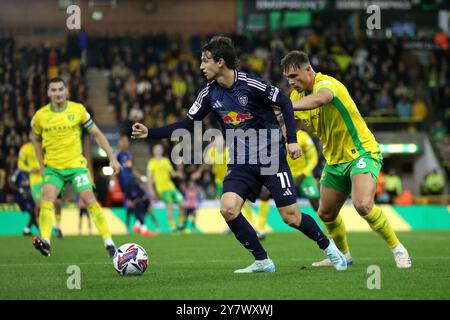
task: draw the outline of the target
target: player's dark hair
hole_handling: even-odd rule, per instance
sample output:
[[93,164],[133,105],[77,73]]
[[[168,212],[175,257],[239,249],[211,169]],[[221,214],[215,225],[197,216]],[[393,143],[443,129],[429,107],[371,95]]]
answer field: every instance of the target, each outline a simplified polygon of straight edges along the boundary
[[209,51],[215,62],[222,58],[225,62],[226,66],[230,69],[236,69],[237,59],[233,42],[229,37],[221,36],[215,36],[207,43],[202,47],[202,52]]
[[299,68],[305,65],[309,65],[310,63],[308,56],[305,52],[297,51],[290,51],[281,61],[280,65],[283,72],[287,71],[291,67],[295,68]]
[[55,77],[49,80],[48,85],[50,86],[51,83],[57,83],[62,82],[66,88],[67,86],[67,85],[64,79],[60,77],[56,76],[58,77]]

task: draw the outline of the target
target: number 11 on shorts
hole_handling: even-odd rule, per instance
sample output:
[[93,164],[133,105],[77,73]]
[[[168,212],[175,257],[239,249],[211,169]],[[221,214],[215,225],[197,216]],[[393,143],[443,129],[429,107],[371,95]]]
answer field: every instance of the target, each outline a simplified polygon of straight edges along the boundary
[[291,186],[289,178],[287,172],[279,172],[281,173],[277,173],[277,177],[280,179],[281,187],[282,188],[286,188],[286,184],[289,189]]

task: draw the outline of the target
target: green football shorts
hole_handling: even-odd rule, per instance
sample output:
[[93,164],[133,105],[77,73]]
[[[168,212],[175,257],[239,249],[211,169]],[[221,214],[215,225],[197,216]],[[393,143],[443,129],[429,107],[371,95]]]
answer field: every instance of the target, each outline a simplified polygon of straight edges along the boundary
[[169,204],[177,204],[183,202],[183,197],[180,192],[176,189],[172,189],[164,192],[162,192],[161,197],[164,203]]
[[46,167],[43,174],[43,184],[51,184],[62,190],[66,182],[70,182],[77,193],[83,190],[93,188],[90,177],[89,171],[85,168],[61,169],[57,169],[50,167]]
[[306,176],[302,181],[300,185],[297,187],[297,191],[298,195],[303,196],[309,199],[318,199],[319,197],[319,189],[316,181],[314,177],[312,176]]
[[366,153],[357,158],[353,161],[339,164],[331,165],[325,164],[320,182],[320,184],[327,187],[344,193],[350,195],[352,188],[352,175],[358,174],[371,173],[375,180],[378,180],[379,173],[383,164],[383,159],[381,153],[377,153],[374,157],[371,153]]

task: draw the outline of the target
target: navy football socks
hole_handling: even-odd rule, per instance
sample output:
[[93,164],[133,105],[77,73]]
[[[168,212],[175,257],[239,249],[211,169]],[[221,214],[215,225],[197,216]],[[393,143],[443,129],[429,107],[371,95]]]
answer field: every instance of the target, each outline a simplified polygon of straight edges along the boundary
[[262,260],[267,259],[267,253],[262,246],[257,236],[256,232],[243,215],[240,213],[234,220],[226,222],[230,229],[234,234],[238,241],[248,250],[252,253],[256,260]]
[[330,242],[327,236],[323,233],[318,225],[312,217],[307,214],[303,213],[300,225],[301,226],[295,227],[304,234],[311,239],[315,241],[322,250],[327,248]]

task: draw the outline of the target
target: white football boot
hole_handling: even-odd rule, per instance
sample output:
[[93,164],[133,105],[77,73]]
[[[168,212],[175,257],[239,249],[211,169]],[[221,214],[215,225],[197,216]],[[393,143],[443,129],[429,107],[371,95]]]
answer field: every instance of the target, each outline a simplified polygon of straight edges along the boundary
[[[326,259],[320,261],[314,262],[312,264],[313,267],[328,267],[333,266],[330,259],[326,258]],[[352,257],[350,253],[351,252],[348,252],[344,254],[345,257],[347,262],[347,266],[351,266],[352,264]]]
[[394,255],[395,261],[397,268],[405,269],[406,268],[411,268],[412,266],[412,262],[408,252],[404,246],[400,243],[397,247],[392,250],[392,251]]
[[346,270],[347,268],[347,262],[345,257],[339,250],[332,239],[328,239],[330,240],[329,246],[325,249],[323,250],[332,264],[335,268],[336,270],[341,271]]
[[254,263],[247,267],[242,269],[235,270],[234,273],[247,273],[268,272],[275,272],[275,266],[273,262],[270,258],[266,258],[268,259],[260,260],[256,260]]

